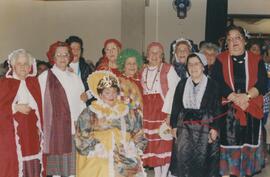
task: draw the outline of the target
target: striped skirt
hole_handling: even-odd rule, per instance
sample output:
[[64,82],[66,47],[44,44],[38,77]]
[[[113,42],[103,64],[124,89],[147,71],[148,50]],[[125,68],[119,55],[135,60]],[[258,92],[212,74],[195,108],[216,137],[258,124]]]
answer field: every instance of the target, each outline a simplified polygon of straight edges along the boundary
[[76,154],[75,143],[76,142],[72,141],[72,152],[70,153],[58,155],[48,155],[47,158],[47,164],[46,169],[47,175],[53,175],[66,176],[75,175],[76,169]]
[[163,100],[160,95],[161,94],[151,94],[147,95],[144,95],[143,100],[144,104],[143,115],[143,126],[146,137],[148,140],[148,144],[146,148],[142,157],[144,166],[155,167],[164,165],[170,163],[171,158],[172,144],[172,140],[164,140],[159,136],[158,131],[160,126],[165,120],[167,115],[166,114],[161,112],[163,105]]

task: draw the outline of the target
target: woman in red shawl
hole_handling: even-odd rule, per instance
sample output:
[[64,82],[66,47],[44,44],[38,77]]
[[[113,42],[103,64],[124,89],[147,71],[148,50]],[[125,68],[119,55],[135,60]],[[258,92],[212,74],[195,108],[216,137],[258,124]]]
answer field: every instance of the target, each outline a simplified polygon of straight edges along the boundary
[[9,55],[8,60],[9,66],[10,68],[5,77],[0,80],[0,145],[0,177],[41,177],[44,173],[42,153],[43,146],[42,119],[42,108],[40,88],[36,75],[36,66],[35,59],[28,52],[23,49],[19,49],[14,51]]
[[264,164],[264,159],[262,151],[262,141],[261,132],[263,113],[263,96],[266,92],[266,88],[267,78],[263,60],[259,56],[245,50],[246,37],[243,28],[236,26],[230,26],[226,32],[226,41],[228,46],[228,50],[221,53],[215,63],[211,77],[217,81],[220,86],[220,90],[223,98],[222,104],[224,113],[228,113],[221,119],[220,139],[221,137],[220,162],[220,175],[225,176],[233,175],[236,176],[252,176],[261,170]]
[[107,39],[104,44],[104,48],[105,54],[98,65],[96,69],[99,70],[108,70],[112,72],[118,76],[120,75],[120,73],[117,68],[117,62],[116,64],[117,57],[122,47],[121,43],[118,40],[114,39]]

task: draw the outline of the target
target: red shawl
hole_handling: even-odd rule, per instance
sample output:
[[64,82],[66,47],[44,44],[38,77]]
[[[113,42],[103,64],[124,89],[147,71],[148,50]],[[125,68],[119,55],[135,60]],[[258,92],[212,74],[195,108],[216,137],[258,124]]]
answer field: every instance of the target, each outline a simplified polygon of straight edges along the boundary
[[45,91],[44,100],[44,117],[47,117],[44,120],[44,135],[45,143],[44,152],[48,154],[59,154],[70,153],[72,150],[72,146],[71,123],[71,118],[69,106],[67,98],[65,91],[57,77],[53,74],[51,70],[48,70],[48,74]]
[[[254,118],[258,119],[262,119],[263,115],[263,108],[262,110],[263,102],[263,97],[264,96],[260,95],[255,98],[253,98],[249,101],[249,105],[248,108],[244,111],[239,107],[235,104],[233,105],[236,110],[236,114],[235,117],[240,120],[240,125],[245,126],[247,125],[246,115],[245,112],[251,114]],[[233,64],[228,51],[225,51],[220,54],[218,58],[219,60],[222,64],[223,70],[223,75],[226,83],[233,91],[234,85],[234,83],[231,83],[234,81],[233,74]],[[248,81],[248,90],[253,87],[256,83],[257,82],[258,64],[260,60],[259,56],[252,54],[254,53],[248,52],[247,63],[248,61],[248,71],[247,75]],[[230,71],[229,73],[229,69],[230,67]],[[231,80],[230,82],[230,78],[231,76]]]
[[116,76],[120,76],[121,74],[121,73],[118,69],[114,68],[110,68],[109,65],[109,61],[107,57],[103,57],[101,60],[100,64],[97,66],[96,70],[105,70],[110,71],[116,75]]
[[[37,119],[33,109],[27,116],[18,112],[14,114],[12,112],[12,104],[17,93],[20,85],[20,81],[15,79],[9,78],[2,78],[0,81],[0,145],[0,168],[1,170],[0,177],[14,177],[18,176],[19,164],[16,148],[14,122],[14,118],[18,122],[17,133],[20,138],[19,142],[21,146],[22,155],[25,156],[33,155],[38,153],[40,149],[40,140],[38,132],[34,134],[38,128],[34,125]],[[41,96],[40,89],[38,81],[36,77],[29,77],[25,80],[28,89],[35,100],[38,106],[38,110],[40,114],[41,126],[43,125]],[[45,165],[44,161],[42,165]]]

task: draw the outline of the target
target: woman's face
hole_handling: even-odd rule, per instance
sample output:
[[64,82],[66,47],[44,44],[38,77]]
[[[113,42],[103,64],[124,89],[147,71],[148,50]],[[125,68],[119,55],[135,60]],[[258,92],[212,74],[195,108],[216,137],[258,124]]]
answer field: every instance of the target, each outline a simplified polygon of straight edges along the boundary
[[193,80],[197,80],[201,78],[202,78],[203,73],[204,69],[204,66],[203,65],[197,57],[193,57],[189,58],[187,65],[188,71],[192,79]]
[[233,30],[229,31],[229,32],[227,36],[227,43],[229,52],[231,55],[238,56],[243,54],[245,50],[245,40],[244,38],[238,30]]
[[211,66],[215,63],[216,59],[216,58],[218,54],[214,49],[205,49],[204,52],[203,52],[207,60],[208,66]]
[[147,60],[149,61],[149,65],[152,66],[157,66],[161,64],[163,56],[163,52],[161,48],[157,46],[153,46],[149,49],[148,54]]
[[73,61],[74,63],[78,61],[81,55],[81,47],[80,43],[76,42],[72,42],[70,45],[72,51],[73,57],[72,63]]
[[27,76],[31,70],[31,67],[29,61],[26,57],[27,56],[21,55],[19,55],[17,59],[15,61],[14,65],[12,66],[13,70],[19,79],[23,80],[26,79]]
[[261,53],[260,46],[257,44],[253,44],[250,48],[249,50],[253,53],[257,55],[260,55]]
[[125,62],[124,70],[124,74],[129,77],[134,77],[135,73],[136,74],[138,70],[137,61],[136,63],[136,58],[134,57],[129,57]]
[[179,44],[176,49],[175,53],[178,61],[179,62],[183,64],[186,63],[187,58],[190,53],[189,48],[187,45],[183,44]]
[[109,61],[114,63],[116,60],[120,50],[114,42],[110,42],[112,43],[108,43],[105,48],[105,54]]
[[117,91],[117,89],[113,87],[109,87],[111,88],[105,88],[100,95],[101,99],[106,103],[111,106],[114,106],[115,104],[116,99],[118,94]]
[[60,69],[64,71],[64,69],[65,71],[69,63],[70,57],[70,55],[67,47],[58,47],[56,50],[54,58],[55,62],[55,65]]

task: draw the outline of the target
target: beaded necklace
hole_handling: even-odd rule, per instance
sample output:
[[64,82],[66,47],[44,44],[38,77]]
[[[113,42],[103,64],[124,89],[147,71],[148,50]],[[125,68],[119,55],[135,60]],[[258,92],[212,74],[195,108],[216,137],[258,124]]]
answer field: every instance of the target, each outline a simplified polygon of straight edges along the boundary
[[145,77],[145,81],[144,82],[147,89],[147,90],[152,91],[156,80],[157,76],[160,71],[160,69],[161,65],[160,64],[157,68],[157,72],[156,73],[153,80],[150,89],[147,84],[148,73],[149,71],[153,71],[156,70],[156,68],[152,69],[152,70],[147,66]]

